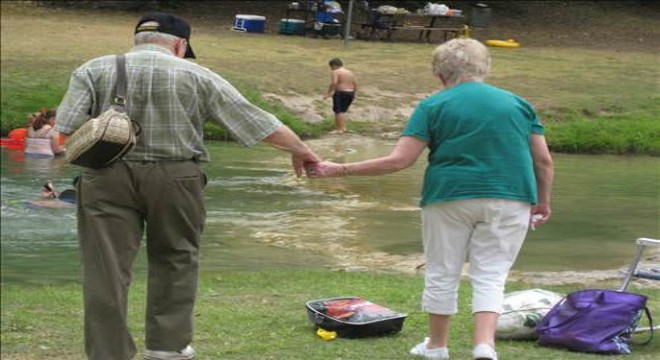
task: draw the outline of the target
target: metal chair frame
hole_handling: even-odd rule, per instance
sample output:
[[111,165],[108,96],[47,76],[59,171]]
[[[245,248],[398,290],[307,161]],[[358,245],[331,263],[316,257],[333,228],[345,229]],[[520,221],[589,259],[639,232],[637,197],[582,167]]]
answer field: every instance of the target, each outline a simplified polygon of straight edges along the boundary
[[[623,280],[619,291],[626,291],[633,277],[640,277],[637,273],[637,268],[642,258],[644,250],[647,246],[660,247],[660,240],[656,239],[644,238],[639,238],[635,240],[636,246],[636,253],[634,259],[629,268]],[[660,325],[656,325],[651,330],[651,327],[645,327],[637,328],[635,332],[641,332],[645,331],[654,330],[660,330]]]

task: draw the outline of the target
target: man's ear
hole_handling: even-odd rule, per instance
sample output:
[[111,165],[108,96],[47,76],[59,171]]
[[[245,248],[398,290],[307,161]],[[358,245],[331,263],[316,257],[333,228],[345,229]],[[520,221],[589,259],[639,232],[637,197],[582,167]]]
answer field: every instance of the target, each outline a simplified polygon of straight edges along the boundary
[[174,51],[176,56],[182,58],[184,57],[187,49],[187,41],[184,39],[181,39],[177,40],[174,47]]

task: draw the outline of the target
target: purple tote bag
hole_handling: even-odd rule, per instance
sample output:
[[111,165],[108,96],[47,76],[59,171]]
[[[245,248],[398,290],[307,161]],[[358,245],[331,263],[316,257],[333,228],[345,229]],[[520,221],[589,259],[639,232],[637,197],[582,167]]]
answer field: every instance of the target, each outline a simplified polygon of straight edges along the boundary
[[587,289],[573,292],[569,294],[549,311],[537,326],[536,331],[539,336],[538,341],[539,345],[564,347],[576,351],[616,354],[626,354],[631,352],[630,345],[631,336],[645,310],[652,328],[652,320],[646,304],[648,297],[638,294],[611,290],[593,289]]

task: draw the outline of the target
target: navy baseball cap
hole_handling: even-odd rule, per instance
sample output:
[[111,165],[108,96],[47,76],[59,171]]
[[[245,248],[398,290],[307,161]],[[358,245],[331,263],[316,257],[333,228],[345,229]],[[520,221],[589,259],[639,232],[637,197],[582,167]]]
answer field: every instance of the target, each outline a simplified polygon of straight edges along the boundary
[[191,30],[188,21],[177,16],[165,13],[157,12],[152,12],[145,15],[139,20],[135,30],[135,34],[148,31],[165,33],[176,36],[180,38],[184,38],[187,42],[187,48],[184,57],[187,58],[196,58],[190,43],[190,36]]

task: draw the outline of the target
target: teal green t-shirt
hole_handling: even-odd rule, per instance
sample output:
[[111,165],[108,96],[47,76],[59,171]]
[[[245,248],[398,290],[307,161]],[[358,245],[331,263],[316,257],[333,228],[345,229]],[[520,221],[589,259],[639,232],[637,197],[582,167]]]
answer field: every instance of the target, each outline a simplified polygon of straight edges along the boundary
[[421,101],[413,113],[401,135],[414,137],[429,142],[428,166],[425,173],[420,205],[472,198],[500,198],[527,202],[537,204],[537,192],[530,147],[531,134],[543,134],[544,130],[531,104],[515,94],[481,82],[466,82],[436,93]]

